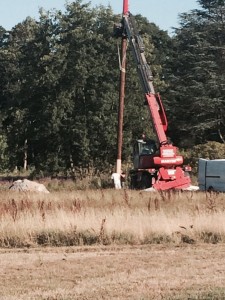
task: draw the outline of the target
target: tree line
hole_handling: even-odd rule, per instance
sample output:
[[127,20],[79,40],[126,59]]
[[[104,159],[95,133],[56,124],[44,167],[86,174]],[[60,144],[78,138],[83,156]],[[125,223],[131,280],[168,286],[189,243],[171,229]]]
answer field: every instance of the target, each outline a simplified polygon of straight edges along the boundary
[[[99,6],[94,8],[80,0],[76,0],[65,5],[65,12],[40,10],[40,16],[38,21],[28,17],[9,31],[0,26],[0,170],[9,170],[15,167],[55,173],[68,171],[77,168],[93,169],[100,172],[113,167],[117,152],[117,122],[119,91],[119,66],[118,49],[120,42],[113,35],[113,25],[120,21],[121,16],[114,14],[110,6]],[[169,121],[169,138],[180,148],[189,149],[209,141],[215,141],[221,143],[225,142],[225,120],[224,113],[225,105],[224,60],[225,48],[225,8],[224,1],[214,0],[199,0],[200,8],[180,15],[180,25],[172,37],[141,15],[136,16],[137,23],[145,44],[147,60],[153,70],[156,90],[161,93]],[[124,125],[123,160],[128,163],[131,158],[132,144],[144,131],[149,137],[154,135],[148,111],[144,104],[144,97],[128,45],[128,54]]]

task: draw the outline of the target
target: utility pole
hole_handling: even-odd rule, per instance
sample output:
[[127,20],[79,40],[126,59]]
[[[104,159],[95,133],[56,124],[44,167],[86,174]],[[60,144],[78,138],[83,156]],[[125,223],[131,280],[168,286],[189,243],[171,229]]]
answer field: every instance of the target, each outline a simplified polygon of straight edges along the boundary
[[[124,107],[125,88],[126,70],[126,56],[127,42],[127,38],[125,34],[122,35],[121,48],[121,59],[120,80],[120,86],[119,101],[118,122],[117,144],[117,158],[116,169],[116,173],[121,174],[122,156],[123,133],[123,127]],[[123,15],[126,15],[128,12],[128,0],[123,0]]]

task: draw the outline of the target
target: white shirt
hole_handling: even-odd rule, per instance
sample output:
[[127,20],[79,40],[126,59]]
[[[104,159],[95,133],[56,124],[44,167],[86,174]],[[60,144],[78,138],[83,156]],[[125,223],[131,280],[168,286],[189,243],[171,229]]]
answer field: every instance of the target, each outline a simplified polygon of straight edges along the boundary
[[118,173],[113,173],[111,177],[112,180],[113,178],[115,189],[121,189],[121,177],[120,179],[121,175]]

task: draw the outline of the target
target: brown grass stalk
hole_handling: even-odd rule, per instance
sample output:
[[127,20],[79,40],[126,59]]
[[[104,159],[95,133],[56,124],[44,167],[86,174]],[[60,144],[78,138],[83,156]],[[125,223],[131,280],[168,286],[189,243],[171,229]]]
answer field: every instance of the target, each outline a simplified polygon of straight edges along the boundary
[[90,190],[88,191],[57,192],[46,195],[9,192],[1,192],[0,215],[0,247],[20,247],[26,245],[58,245],[106,244],[116,243],[121,244],[176,243],[196,243],[200,242],[213,243],[225,242],[225,194],[211,194],[210,197],[204,193],[169,193],[167,199],[166,194],[142,192],[126,190],[117,191],[113,190]]

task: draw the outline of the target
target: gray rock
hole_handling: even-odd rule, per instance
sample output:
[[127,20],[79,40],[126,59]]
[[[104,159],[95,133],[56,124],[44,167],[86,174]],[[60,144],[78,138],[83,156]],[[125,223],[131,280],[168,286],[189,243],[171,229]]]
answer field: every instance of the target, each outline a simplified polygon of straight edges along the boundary
[[36,192],[49,193],[49,192],[44,185],[36,182],[25,179],[21,180],[18,180],[14,182],[13,183],[9,188],[10,190],[17,191],[32,192]]

